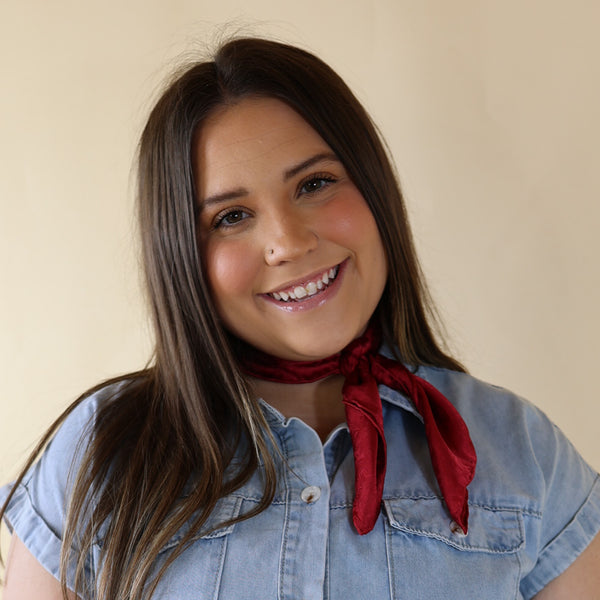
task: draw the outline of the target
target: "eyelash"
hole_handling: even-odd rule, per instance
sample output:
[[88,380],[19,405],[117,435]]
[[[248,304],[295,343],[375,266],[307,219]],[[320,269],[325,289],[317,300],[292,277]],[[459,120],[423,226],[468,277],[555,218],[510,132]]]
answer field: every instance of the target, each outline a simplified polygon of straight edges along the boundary
[[[331,175],[326,173],[316,173],[309,176],[300,182],[297,189],[297,195],[310,195],[316,194],[337,181],[337,179]],[[250,214],[243,208],[232,207],[225,210],[217,215],[214,221],[213,230],[224,228],[234,227],[242,221]],[[317,181],[321,185],[316,189],[303,191],[306,186]],[[227,219],[233,214],[240,214],[240,219],[233,223],[227,223]]]
[[[213,226],[213,229],[217,229],[223,227],[233,227],[242,221],[245,217],[249,215],[247,211],[241,208],[229,208],[224,211],[218,214],[215,219]],[[226,221],[230,216],[236,214],[240,214],[240,216],[244,216],[237,221],[233,223],[227,223]]]
[[[313,174],[301,181],[298,187],[298,194],[302,194],[309,195],[317,193],[323,189],[336,182],[338,180],[331,175],[326,173],[317,173]],[[320,182],[325,184],[319,186],[317,189],[309,191],[302,191],[307,185],[314,182]]]

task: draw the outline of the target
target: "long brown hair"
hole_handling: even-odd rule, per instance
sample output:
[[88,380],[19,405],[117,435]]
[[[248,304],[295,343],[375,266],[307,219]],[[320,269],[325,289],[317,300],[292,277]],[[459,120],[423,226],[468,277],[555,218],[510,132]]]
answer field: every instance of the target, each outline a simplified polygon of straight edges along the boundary
[[[238,368],[228,334],[223,330],[213,305],[197,243],[196,228],[198,213],[191,159],[194,139],[205,118],[220,106],[251,96],[273,97],[287,103],[311,125],[338,156],[374,214],[387,255],[390,277],[376,313],[388,344],[402,361],[413,365],[428,364],[461,370],[462,366],[441,348],[431,327],[436,320],[415,253],[405,208],[391,163],[368,114],[338,75],[318,58],[298,48],[271,41],[251,38],[231,40],[219,48],[212,60],[185,67],[170,82],[153,109],[140,141],[138,160],[138,208],[147,291],[155,332],[155,353],[152,367],[121,378],[117,397],[103,403],[97,412],[94,433],[78,470],[66,524],[61,559],[61,579],[65,595],[67,566],[75,559],[75,588],[79,594],[105,600],[137,600],[151,595],[159,578],[203,526],[218,500],[244,484],[261,463],[265,482],[262,501],[252,512],[239,516],[237,520],[248,518],[267,508],[275,493],[277,470],[267,427],[261,411]],[[155,577],[150,575],[161,547],[186,523],[192,524]],[[103,541],[100,571],[95,580],[86,580],[86,560],[101,531]],[[87,393],[70,407],[48,431],[28,463],[29,467],[61,423]],[[232,476],[223,477],[236,451],[245,444],[248,450]],[[74,559],[68,550],[72,545],[79,548]]]

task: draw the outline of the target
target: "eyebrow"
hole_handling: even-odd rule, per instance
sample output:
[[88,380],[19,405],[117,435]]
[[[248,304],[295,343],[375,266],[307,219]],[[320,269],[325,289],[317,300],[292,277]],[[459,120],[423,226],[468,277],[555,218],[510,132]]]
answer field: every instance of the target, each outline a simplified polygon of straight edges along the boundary
[[[336,154],[332,152],[321,152],[291,167],[284,172],[283,180],[287,181],[301,172],[320,162],[329,161],[340,162]],[[214,194],[204,199],[200,204],[203,208],[208,206],[225,202],[248,195],[248,189],[241,187],[226,192]]]
[[285,171],[284,176],[284,181],[288,180],[304,170],[322,161],[332,161],[339,162],[338,157],[332,152],[323,152],[315,155],[296,165]]
[[201,207],[204,208],[207,206],[222,203],[234,199],[248,195],[247,189],[243,188],[236,188],[236,189],[222,193],[215,194],[206,198],[202,200]]

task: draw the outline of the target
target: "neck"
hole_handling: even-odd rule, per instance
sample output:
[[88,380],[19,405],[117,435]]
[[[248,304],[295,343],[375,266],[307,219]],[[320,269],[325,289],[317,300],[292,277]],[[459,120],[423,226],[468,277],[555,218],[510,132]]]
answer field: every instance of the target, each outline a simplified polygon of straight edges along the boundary
[[255,378],[251,379],[252,386],[258,396],[262,398],[286,417],[298,417],[314,429],[323,441],[336,426],[345,421],[345,411],[342,399],[342,388],[344,381],[344,377],[340,375],[333,375],[311,383],[291,384],[267,381]]

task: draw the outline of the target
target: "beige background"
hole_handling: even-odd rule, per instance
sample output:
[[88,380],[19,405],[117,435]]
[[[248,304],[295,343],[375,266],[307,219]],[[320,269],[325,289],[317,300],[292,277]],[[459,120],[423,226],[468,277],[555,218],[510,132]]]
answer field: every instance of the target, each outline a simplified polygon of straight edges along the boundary
[[600,223],[600,36],[600,4],[595,0],[453,0],[396,0],[210,1],[112,0],[94,1],[0,0],[0,481],[10,478],[38,435],[72,398],[100,379],[142,366],[149,355],[149,336],[138,288],[137,260],[133,245],[131,162],[137,138],[155,88],[180,55],[194,54],[227,21],[227,30],[266,33],[310,48],[339,70],[369,108],[387,138],[403,183],[424,265],[458,354],[475,375],[513,389],[537,403],[562,427],[593,466],[600,469],[598,369],[600,283],[598,227]]

